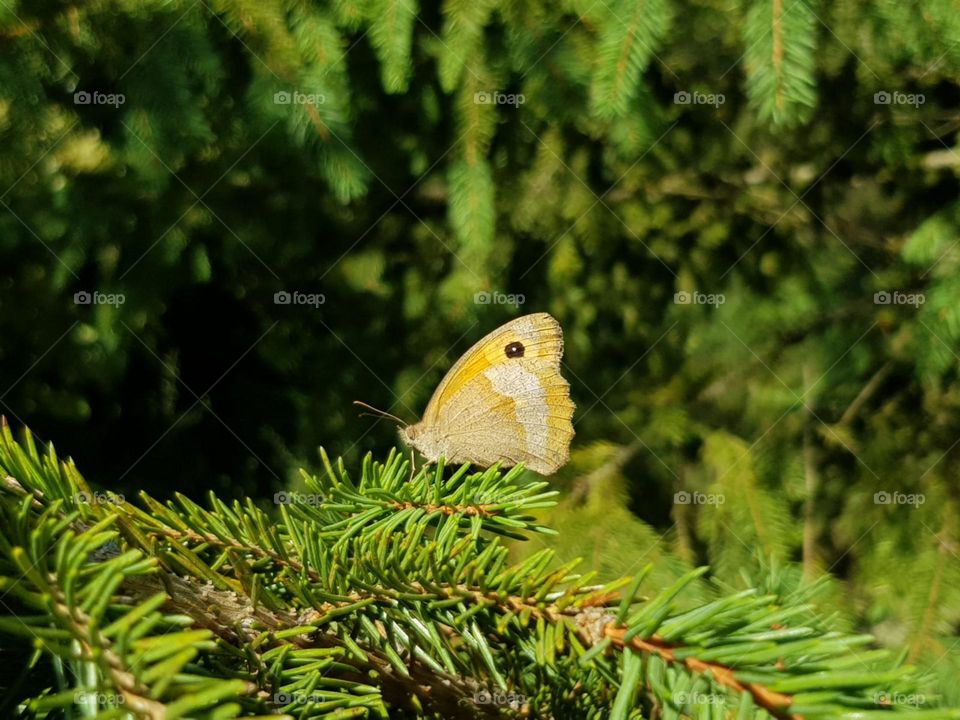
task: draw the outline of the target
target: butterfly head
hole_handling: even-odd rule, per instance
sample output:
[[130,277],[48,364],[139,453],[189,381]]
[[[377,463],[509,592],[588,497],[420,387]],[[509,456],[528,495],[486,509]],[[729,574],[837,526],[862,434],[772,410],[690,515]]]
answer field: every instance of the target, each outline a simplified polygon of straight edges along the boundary
[[423,422],[408,425],[399,429],[399,433],[402,440],[406,445],[415,449],[425,457],[434,462],[442,454],[439,445],[438,439],[433,428],[424,424]]

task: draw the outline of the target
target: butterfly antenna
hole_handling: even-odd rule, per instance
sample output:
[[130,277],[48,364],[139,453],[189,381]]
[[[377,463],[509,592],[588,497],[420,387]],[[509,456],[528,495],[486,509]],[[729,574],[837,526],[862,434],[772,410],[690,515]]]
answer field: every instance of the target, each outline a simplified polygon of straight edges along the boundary
[[403,420],[392,414],[381,410],[361,401],[354,400],[352,404],[365,408],[371,412],[365,413],[361,413],[361,416],[367,415],[374,417],[384,417],[393,421],[402,426],[408,425]]

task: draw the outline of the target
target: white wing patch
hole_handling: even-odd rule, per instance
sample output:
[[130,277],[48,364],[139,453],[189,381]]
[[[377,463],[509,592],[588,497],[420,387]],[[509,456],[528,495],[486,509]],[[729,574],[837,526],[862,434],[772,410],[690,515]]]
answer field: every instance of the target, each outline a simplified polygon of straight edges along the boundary
[[549,428],[547,421],[549,410],[544,389],[540,381],[536,375],[515,362],[492,365],[484,373],[491,383],[495,392],[514,399],[516,406],[517,420],[525,429],[528,452],[547,447]]

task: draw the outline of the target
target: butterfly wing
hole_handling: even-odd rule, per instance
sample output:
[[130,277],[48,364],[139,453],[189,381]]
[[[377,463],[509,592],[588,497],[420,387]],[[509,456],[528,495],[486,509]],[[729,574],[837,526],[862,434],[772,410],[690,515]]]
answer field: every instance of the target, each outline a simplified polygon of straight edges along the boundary
[[556,320],[546,312],[519,317],[493,331],[470,348],[450,370],[441,382],[427,407],[421,424],[431,431],[439,451],[449,462],[467,462],[488,466],[498,462],[505,466],[521,463],[540,474],[551,474],[568,461],[570,442],[574,434],[572,419],[575,406],[569,395],[569,385],[560,373],[563,344],[562,330]]

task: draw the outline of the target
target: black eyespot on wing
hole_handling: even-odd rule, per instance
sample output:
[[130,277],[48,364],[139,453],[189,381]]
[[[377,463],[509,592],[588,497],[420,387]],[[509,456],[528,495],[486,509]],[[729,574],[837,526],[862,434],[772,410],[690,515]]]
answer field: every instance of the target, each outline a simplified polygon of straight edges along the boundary
[[523,357],[525,353],[525,346],[520,342],[516,341],[510,343],[505,346],[504,351],[507,358],[516,358]]

